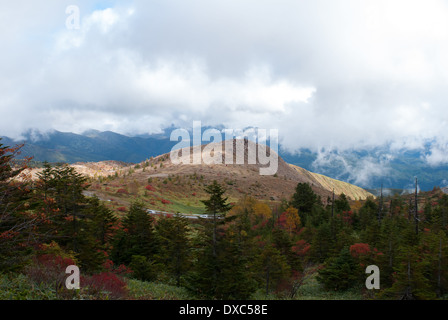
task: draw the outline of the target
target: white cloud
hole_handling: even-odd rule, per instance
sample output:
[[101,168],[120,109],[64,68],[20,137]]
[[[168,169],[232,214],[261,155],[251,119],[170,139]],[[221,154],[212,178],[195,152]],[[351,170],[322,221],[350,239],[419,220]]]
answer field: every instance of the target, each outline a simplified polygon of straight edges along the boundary
[[424,158],[428,164],[435,167],[436,166],[448,164],[448,144],[446,143],[436,143],[431,146],[428,154],[426,154]]
[[[4,119],[0,134],[14,136],[31,127],[42,130],[53,129],[79,132],[91,128],[129,133],[152,132],[171,125],[192,125],[193,120],[201,120],[204,125],[223,125],[233,128],[255,127],[278,129],[284,147],[292,151],[301,147],[342,151],[388,144],[393,149],[422,149],[425,142],[435,140],[435,145],[425,159],[431,164],[447,163],[447,130],[446,85],[448,78],[448,5],[442,0],[421,1],[385,0],[362,2],[353,0],[281,1],[238,1],[170,0],[146,1],[129,1],[101,2],[101,9],[96,2],[80,1],[81,29],[68,31],[65,26],[65,9],[69,2],[50,1],[33,10],[27,1],[0,6],[0,37],[3,49],[0,55],[0,111]],[[380,169],[370,160],[362,164],[355,179],[364,180]]]
[[394,158],[390,155],[386,154],[385,155],[365,156],[359,159],[350,159],[354,156],[347,152],[340,152],[336,150],[320,149],[315,160],[312,164],[313,169],[317,172],[331,171],[332,172],[339,172],[339,176],[336,178],[353,183],[356,185],[367,186],[371,184],[373,178],[377,178],[386,177],[391,170],[388,164]]

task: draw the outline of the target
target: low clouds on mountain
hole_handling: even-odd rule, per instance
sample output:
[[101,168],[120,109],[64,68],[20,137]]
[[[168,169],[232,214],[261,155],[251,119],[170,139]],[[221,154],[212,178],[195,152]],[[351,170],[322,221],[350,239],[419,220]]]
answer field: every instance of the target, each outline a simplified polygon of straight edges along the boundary
[[[19,137],[28,129],[80,132],[89,129],[110,130],[126,134],[154,133],[171,126],[191,127],[194,120],[202,121],[203,125],[236,128],[254,127],[279,129],[281,144],[292,151],[307,147],[316,152],[323,149],[340,151],[388,145],[396,149],[421,149],[430,140],[434,145],[424,157],[430,165],[448,164],[446,153],[448,143],[446,96],[448,73],[448,4],[442,0],[418,1],[291,1],[207,1],[203,0],[109,1],[53,1],[37,4],[28,0],[0,4],[0,38],[3,44],[0,56],[0,108],[2,115],[1,135]],[[76,5],[80,11],[80,29],[68,29],[66,7]],[[356,175],[357,180],[367,179],[368,174],[377,174],[383,163],[368,158],[360,166],[370,169]]]

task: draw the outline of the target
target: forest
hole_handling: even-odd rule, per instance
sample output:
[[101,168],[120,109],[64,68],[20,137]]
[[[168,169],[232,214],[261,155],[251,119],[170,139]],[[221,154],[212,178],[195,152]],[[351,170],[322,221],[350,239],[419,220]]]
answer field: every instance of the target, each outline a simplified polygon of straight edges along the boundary
[[[239,299],[310,299],[305,289],[311,280],[321,292],[328,292],[334,298],[365,299],[446,299],[448,287],[448,245],[447,228],[448,196],[438,188],[428,192],[372,198],[353,205],[344,194],[322,200],[308,184],[298,183],[293,196],[274,207],[246,195],[235,203],[229,203],[225,188],[215,181],[204,188],[208,197],[201,200],[212,219],[188,219],[181,215],[151,216],[142,202],[135,201],[123,216],[119,217],[97,198],[82,195],[89,185],[89,180],[68,166],[47,164],[34,181],[25,175],[26,163],[14,161],[22,146],[11,148],[0,144],[0,299]],[[79,266],[81,273],[80,290],[70,290],[65,287],[65,268],[70,265]],[[377,265],[380,271],[380,289],[366,289],[366,266]]]

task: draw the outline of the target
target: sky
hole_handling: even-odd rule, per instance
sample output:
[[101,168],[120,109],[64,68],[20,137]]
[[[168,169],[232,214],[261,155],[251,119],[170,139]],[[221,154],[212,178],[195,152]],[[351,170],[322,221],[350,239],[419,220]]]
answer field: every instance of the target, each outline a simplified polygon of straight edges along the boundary
[[[322,162],[331,161],[330,152],[388,146],[389,150],[418,149],[431,142],[430,150],[423,156],[429,165],[448,164],[447,96],[448,72],[448,2],[437,0],[371,0],[270,0],[169,0],[87,1],[63,0],[29,1],[1,1],[0,8],[0,135],[16,138],[29,129],[43,132],[55,130],[79,133],[89,129],[108,130],[130,135],[159,132],[170,126],[192,127],[193,121],[200,121],[205,126],[221,126],[234,129],[253,127],[278,130],[282,146],[291,151],[307,148],[320,153]],[[364,165],[374,170],[381,170],[382,164],[373,159]],[[75,6],[79,11],[79,21],[68,7]]]

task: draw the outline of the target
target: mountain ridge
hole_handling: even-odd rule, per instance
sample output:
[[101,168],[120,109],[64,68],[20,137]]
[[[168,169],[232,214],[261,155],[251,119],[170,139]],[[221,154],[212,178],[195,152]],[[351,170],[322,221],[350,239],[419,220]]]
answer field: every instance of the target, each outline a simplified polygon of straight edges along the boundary
[[[210,181],[216,180],[232,189],[234,198],[246,193],[264,200],[279,200],[289,197],[294,191],[297,183],[308,183],[324,202],[331,196],[334,190],[336,197],[342,193],[352,200],[364,200],[368,197],[374,198],[373,194],[357,186],[317,174],[287,163],[268,147],[251,141],[233,139],[233,147],[232,162],[228,163],[224,161],[227,155],[225,147],[226,141],[202,145],[200,149],[193,146],[177,150],[177,152],[188,152],[190,161],[200,154],[201,160],[205,155],[207,150],[220,153],[218,163],[207,164],[203,161],[196,163],[192,161],[177,163],[171,162],[171,153],[165,153],[136,164],[131,164],[115,161],[85,162],[78,162],[71,164],[78,172],[96,179],[100,177],[126,177],[127,185],[135,182],[144,185],[149,179],[199,175]],[[260,168],[268,166],[260,163],[258,158],[251,162],[249,160],[249,149],[259,151],[261,147],[275,162],[277,166],[272,175],[260,175]],[[243,162],[237,164],[236,159],[238,150],[244,151],[242,156]],[[30,172],[34,178],[41,169],[35,169]],[[245,149],[238,149],[237,142],[242,144]],[[106,194],[100,197],[105,198]]]
[[[323,163],[320,163],[320,155],[307,149],[302,149],[297,153],[292,153],[282,148],[280,143],[279,148],[279,154],[286,162],[323,175],[342,181],[357,185],[366,189],[379,189],[382,184],[385,189],[397,189],[406,190],[413,182],[415,177],[419,177],[419,186],[421,190],[432,190],[435,186],[444,187],[448,186],[448,166],[444,165],[437,167],[431,166],[426,163],[422,154],[412,150],[395,153],[390,159],[384,160],[389,154],[390,150],[378,148],[367,150],[327,153]],[[170,134],[168,129],[160,133],[137,135],[132,137],[110,131],[100,131],[91,129],[80,134],[56,131],[45,133],[30,131],[24,134],[24,138],[16,141],[7,137],[3,137],[2,143],[11,146],[26,141],[25,145],[22,151],[22,156],[34,156],[35,161],[62,162],[73,163],[77,162],[102,161],[112,160],[130,163],[138,163],[152,156],[154,157],[168,152],[176,145],[178,141],[170,141]]]

